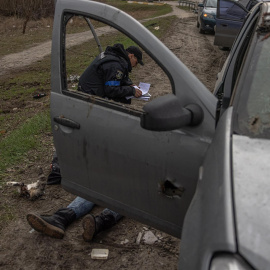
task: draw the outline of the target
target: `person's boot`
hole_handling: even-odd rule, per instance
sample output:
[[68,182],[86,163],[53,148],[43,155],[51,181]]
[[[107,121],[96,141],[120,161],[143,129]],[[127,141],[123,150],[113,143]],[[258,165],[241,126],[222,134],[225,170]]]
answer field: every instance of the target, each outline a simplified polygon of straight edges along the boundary
[[98,216],[94,217],[93,215],[89,214],[85,216],[82,222],[83,222],[83,228],[84,230],[82,235],[85,242],[90,242],[96,234],[109,228],[116,224],[116,222],[115,218],[112,214],[108,213],[102,213]]
[[67,226],[71,224],[76,218],[76,214],[75,213],[72,209],[68,208],[62,208],[57,211],[54,215],[50,216],[40,216],[31,213],[27,215],[27,220],[31,227],[35,229],[37,231],[54,238],[62,239],[65,233]]

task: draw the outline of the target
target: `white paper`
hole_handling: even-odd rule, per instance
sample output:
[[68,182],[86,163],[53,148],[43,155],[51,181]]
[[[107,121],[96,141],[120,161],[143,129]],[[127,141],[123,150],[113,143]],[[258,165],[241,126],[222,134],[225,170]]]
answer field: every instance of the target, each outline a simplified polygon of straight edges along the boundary
[[150,84],[149,83],[145,83],[141,82],[139,84],[139,88],[142,92],[142,96],[143,95],[147,94],[150,88]]

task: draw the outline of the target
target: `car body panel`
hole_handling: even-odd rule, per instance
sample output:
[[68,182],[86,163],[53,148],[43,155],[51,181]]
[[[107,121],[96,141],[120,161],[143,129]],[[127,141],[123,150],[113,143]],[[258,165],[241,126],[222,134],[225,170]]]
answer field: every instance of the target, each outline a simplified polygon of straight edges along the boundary
[[[180,60],[153,35],[132,17],[113,7],[90,1],[84,1],[58,0],[54,25],[52,52],[52,80],[51,113],[54,141],[61,169],[63,187],[68,190],[87,199],[152,225],[175,236],[180,237],[184,216],[195,191],[198,175],[198,170],[214,132],[216,99],[194,75],[182,64]],[[141,129],[139,116],[131,114],[129,110],[123,110],[121,105],[116,105],[105,101],[98,103],[98,98],[88,99],[79,98],[74,94],[69,94],[61,77],[64,62],[57,56],[61,55],[64,60],[63,42],[60,37],[64,37],[62,22],[66,10],[89,16],[111,24],[137,41],[142,48],[157,61],[168,75],[171,81],[176,96],[184,107],[190,104],[196,104],[201,107],[204,117],[200,125],[167,132],[155,132]],[[172,183],[179,191],[183,190],[183,196],[175,196],[163,192],[163,186],[166,181]],[[65,124],[72,123],[73,129]]]
[[231,48],[238,33],[248,12],[242,5],[235,1],[229,0],[218,0],[216,20],[216,26],[214,44],[215,45],[223,47]]
[[239,252],[257,269],[269,269],[269,257],[270,237],[269,233],[270,201],[270,188],[269,183],[270,169],[269,165],[270,155],[270,140],[251,138],[245,136],[235,135],[233,137],[233,154],[234,184],[235,210],[237,222],[236,226],[238,238]]
[[181,247],[180,254],[179,269],[197,269],[208,270],[213,256],[217,252],[221,252],[225,250],[234,253],[237,249],[235,241],[236,239],[234,224],[233,201],[232,195],[231,162],[231,134],[232,108],[229,108],[224,114],[219,122],[215,136],[206,154],[206,156],[200,170],[200,174],[195,194],[186,216],[181,241]]

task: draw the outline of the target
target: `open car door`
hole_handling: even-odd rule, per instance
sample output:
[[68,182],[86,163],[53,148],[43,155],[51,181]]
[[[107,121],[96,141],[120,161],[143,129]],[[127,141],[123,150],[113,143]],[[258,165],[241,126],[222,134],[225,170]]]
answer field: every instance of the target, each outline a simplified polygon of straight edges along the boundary
[[[201,163],[215,130],[215,117],[216,99],[210,92],[182,63],[177,57],[140,23],[130,16],[115,8],[98,2],[81,0],[57,0],[54,23],[52,46],[51,91],[51,117],[54,141],[61,169],[63,187],[70,192],[148,224],[180,238],[184,217],[195,191]],[[138,72],[132,71],[133,82],[137,84],[141,81],[151,83],[151,102],[135,100],[131,105],[125,105],[77,91],[76,78],[107,45],[113,45],[112,42],[119,44],[119,40],[126,44],[139,46],[143,51],[145,65]],[[82,33],[76,33],[84,21],[87,29],[82,28]],[[163,84],[166,79],[169,85]],[[82,39],[83,43],[77,44]]]
[[231,48],[234,42],[234,41],[240,30],[248,12],[248,11],[244,6],[237,2],[232,0],[218,0],[217,8],[216,23],[215,35],[214,44],[215,45],[223,47]]

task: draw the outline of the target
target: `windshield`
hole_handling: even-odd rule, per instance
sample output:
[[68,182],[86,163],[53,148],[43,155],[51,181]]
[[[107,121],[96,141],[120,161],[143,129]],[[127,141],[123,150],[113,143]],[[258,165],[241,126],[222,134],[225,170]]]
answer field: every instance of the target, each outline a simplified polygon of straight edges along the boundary
[[242,71],[241,82],[241,94],[237,97],[236,97],[238,105],[236,106],[237,114],[237,132],[243,134],[254,137],[270,138],[270,52],[270,40],[269,33],[261,33],[259,28],[252,39],[255,40],[254,46],[254,50],[249,50],[248,55],[245,62],[245,66]]
[[208,0],[206,3],[205,7],[212,7],[216,8],[217,6],[217,0]]

